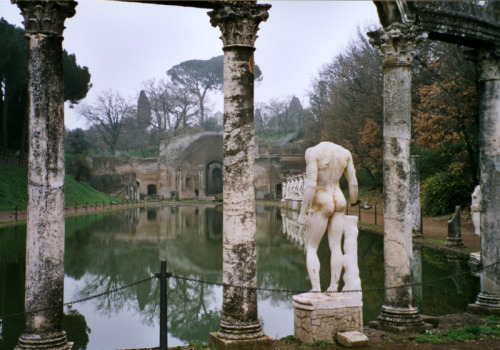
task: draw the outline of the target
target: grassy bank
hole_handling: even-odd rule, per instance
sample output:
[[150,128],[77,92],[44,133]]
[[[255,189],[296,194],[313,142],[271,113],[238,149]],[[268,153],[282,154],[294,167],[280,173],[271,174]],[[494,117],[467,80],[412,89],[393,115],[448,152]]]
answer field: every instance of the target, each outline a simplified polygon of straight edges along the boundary
[[[21,168],[10,166],[0,165],[0,211],[10,211],[15,210],[16,206],[20,210],[25,210],[27,206],[27,168]],[[72,176],[66,176],[65,185],[66,206],[81,205],[88,203],[100,202],[104,201],[108,203],[111,201],[121,202],[121,200],[98,191],[83,183],[77,182]]]

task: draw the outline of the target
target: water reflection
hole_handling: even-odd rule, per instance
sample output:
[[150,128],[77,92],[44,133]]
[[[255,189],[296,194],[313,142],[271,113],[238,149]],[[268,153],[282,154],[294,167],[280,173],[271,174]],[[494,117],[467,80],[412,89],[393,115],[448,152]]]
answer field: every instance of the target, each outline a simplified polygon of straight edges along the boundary
[[[162,207],[134,209],[102,215],[67,219],[66,223],[65,284],[65,300],[69,301],[119,288],[159,272],[159,261],[163,258],[167,259],[168,269],[178,275],[216,282],[222,281],[222,208],[215,206],[166,206]],[[159,285],[155,279],[75,306],[66,311],[65,327],[70,341],[74,341],[76,349],[128,348],[158,346]],[[305,265],[304,236],[298,225],[296,213],[273,207],[257,206],[257,222],[258,286],[271,289],[306,290],[310,288]],[[191,340],[207,341],[209,332],[218,330],[221,316],[222,287],[171,278],[168,285],[169,319],[169,346],[177,346]],[[23,309],[24,283],[25,229],[3,228],[0,232],[0,315],[18,312]],[[416,302],[422,313],[433,315],[464,311],[468,303],[473,302],[479,290],[478,278],[466,275],[436,284],[424,285],[415,290]],[[281,337],[293,333],[292,292],[259,292],[259,313],[266,333],[274,337]],[[363,290],[383,287],[383,241],[381,236],[360,231],[358,248],[361,279]],[[452,259],[441,253],[420,247],[415,253],[415,279],[424,281],[468,270],[467,261]],[[23,320],[19,317],[1,320],[0,349],[13,349],[23,328]],[[363,292],[365,323],[377,317],[384,299],[383,291]],[[322,267],[329,266],[330,251],[325,237],[318,251]],[[328,285],[330,268],[322,268],[321,280]]]

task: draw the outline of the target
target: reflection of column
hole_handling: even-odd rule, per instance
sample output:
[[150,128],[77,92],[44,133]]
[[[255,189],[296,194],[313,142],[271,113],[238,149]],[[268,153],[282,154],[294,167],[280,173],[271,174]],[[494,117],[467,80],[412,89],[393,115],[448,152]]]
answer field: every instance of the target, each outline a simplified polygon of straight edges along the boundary
[[178,208],[177,206],[176,224],[176,236],[180,236],[182,235],[183,225],[182,226],[183,220],[183,212],[182,214],[183,208],[179,206]]
[[[62,325],[63,318],[64,250],[65,223],[64,218],[64,105],[62,47],[64,24],[65,19],[74,15],[76,2],[70,1],[18,1],[17,5],[21,9],[28,39],[28,82],[29,104],[29,152],[27,237],[25,307],[26,312],[24,333],[19,338],[18,349],[70,349],[71,345],[67,340]],[[44,311],[29,313],[37,309],[47,309]]]
[[[253,2],[221,2],[216,5],[216,9],[209,13],[212,25],[221,28],[224,47],[224,140],[223,187],[223,282],[228,284],[247,287],[257,287],[256,268],[256,247],[255,236],[256,228],[255,205],[254,172],[254,48],[259,22],[267,20],[269,5],[258,5]],[[211,340],[220,348],[237,348],[241,347],[271,349],[271,340],[263,332],[257,313],[257,294],[255,290],[225,286],[223,292],[223,309],[219,333],[211,333]]]
[[203,198],[205,197],[205,193],[204,174],[204,165],[202,164],[200,165],[199,166],[199,198]]
[[410,183],[411,208],[412,222],[412,233],[414,237],[422,235],[421,214],[420,191],[420,156],[416,155],[411,155],[411,163],[410,170],[411,168]]
[[[422,283],[422,278],[423,274],[422,267],[422,246],[414,246],[413,250],[412,269],[413,283]],[[415,305],[422,305],[423,297],[423,290],[422,285],[414,285],[413,288],[413,299]]]
[[481,291],[475,304],[469,305],[469,310],[482,314],[493,313],[500,314],[500,264],[497,264],[500,260],[500,176],[500,57],[492,52],[483,49],[479,53],[480,80],[479,89],[480,145],[480,182],[482,198],[481,221],[481,253],[482,265],[487,266],[496,263],[496,265],[487,268],[481,272]]
[[199,236],[204,236],[204,232],[205,228],[204,219],[205,207],[199,207],[198,210],[198,220],[199,232]]
[[[410,187],[411,89],[411,65],[413,54],[418,38],[415,29],[400,23],[396,23],[389,26],[382,31],[371,33],[372,43],[382,51],[385,60],[383,68],[384,78],[384,122],[383,126],[384,198],[384,251],[385,287],[405,285],[412,281],[411,263],[412,257],[412,237]],[[386,289],[385,296],[385,303],[378,318],[378,326],[385,330],[401,332],[424,331],[424,324],[417,309],[413,306],[411,286],[397,289]]]

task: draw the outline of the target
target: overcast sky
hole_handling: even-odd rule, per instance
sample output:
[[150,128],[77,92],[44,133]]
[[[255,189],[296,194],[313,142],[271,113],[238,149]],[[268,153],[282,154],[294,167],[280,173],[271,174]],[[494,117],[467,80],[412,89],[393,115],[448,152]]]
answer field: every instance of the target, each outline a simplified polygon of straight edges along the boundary
[[[208,10],[150,4],[127,3],[112,1],[78,1],[75,17],[66,20],[63,46],[70,53],[75,53],[79,65],[89,67],[93,86],[84,102],[91,105],[100,92],[111,89],[135,100],[145,80],[166,77],[166,71],[173,66],[184,61],[194,59],[207,59],[223,54],[220,29],[211,27],[207,14]],[[283,1],[258,1],[272,4],[267,22],[260,23],[256,45],[255,60],[263,72],[263,81],[257,84],[255,90],[255,102],[268,102],[272,97],[297,96],[304,104],[308,105],[307,93],[310,89],[312,79],[323,65],[329,62],[355,35],[358,27],[370,23],[378,23],[375,5],[370,1]],[[8,0],[0,0],[0,17],[4,17],[9,23],[22,27],[23,19],[18,8]],[[65,106],[65,122],[67,128],[88,127],[75,110]],[[214,112],[223,110],[223,94],[210,95]]]

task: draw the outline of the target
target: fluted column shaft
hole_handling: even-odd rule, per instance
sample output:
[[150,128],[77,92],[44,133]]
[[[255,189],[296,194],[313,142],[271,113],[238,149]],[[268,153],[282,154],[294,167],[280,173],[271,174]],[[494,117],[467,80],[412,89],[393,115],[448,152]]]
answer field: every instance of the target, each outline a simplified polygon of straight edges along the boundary
[[[62,326],[63,315],[64,255],[65,222],[64,217],[64,101],[62,47],[64,24],[65,19],[74,15],[76,2],[70,1],[18,1],[24,20],[28,42],[29,144],[28,197],[25,304],[26,315],[24,332],[20,337],[18,349],[71,349]],[[44,311],[32,312],[39,309],[48,309]]]
[[[478,63],[480,70],[479,93],[479,110],[480,126],[479,130],[480,146],[480,182],[482,198],[481,215],[481,258],[483,266],[488,266],[500,262],[500,57],[494,54],[492,50],[479,50]],[[500,263],[487,268],[481,272],[481,290],[476,303],[469,306],[469,310],[482,314],[493,313],[500,314]]]
[[209,14],[213,26],[221,28],[224,47],[224,115],[223,205],[223,282],[229,286],[224,286],[221,330],[212,338],[218,348],[244,348],[244,344],[230,345],[223,340],[238,341],[265,339],[258,317],[257,306],[257,294],[255,288],[257,284],[257,270],[255,233],[256,229],[254,175],[254,48],[259,22],[267,20],[269,5],[257,5],[253,2],[227,2]]

